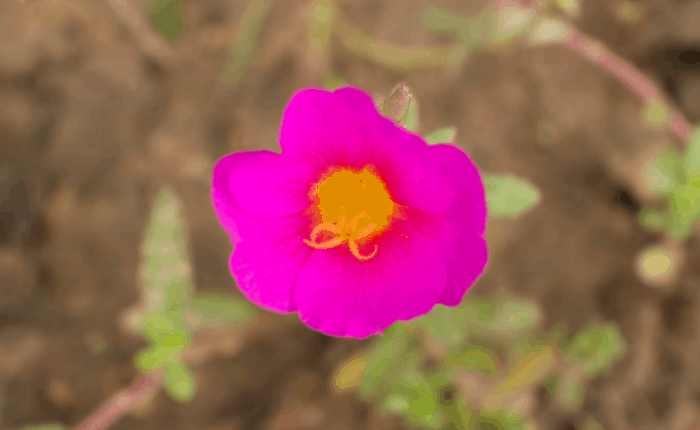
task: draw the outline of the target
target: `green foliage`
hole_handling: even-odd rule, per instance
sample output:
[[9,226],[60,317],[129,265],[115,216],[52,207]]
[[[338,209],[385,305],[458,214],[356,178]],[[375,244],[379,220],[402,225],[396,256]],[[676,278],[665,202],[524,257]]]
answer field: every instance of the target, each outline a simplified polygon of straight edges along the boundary
[[554,384],[553,393],[555,399],[567,412],[577,412],[583,404],[585,397],[585,387],[578,375],[572,374],[567,374],[558,378]]
[[[469,296],[457,307],[436,306],[431,313],[407,323],[396,323],[372,343],[368,352],[369,358],[358,392],[360,397],[375,404],[379,413],[400,415],[409,428],[452,430],[493,429],[526,429],[532,424],[528,418],[519,414],[519,401],[528,388],[545,383],[551,395],[568,410],[574,412],[580,408],[585,397],[585,381],[602,373],[623,356],[626,346],[617,326],[610,324],[589,327],[570,339],[566,338],[566,327],[556,326],[549,332],[537,331],[542,316],[532,304],[507,295],[498,294],[491,296]],[[470,404],[471,396],[486,399],[483,404]],[[441,345],[443,352],[435,362],[435,345]],[[556,363],[567,364],[562,370]]]
[[184,21],[182,13],[182,3],[178,0],[146,0],[146,5],[151,15],[153,23],[161,32],[171,40],[175,41],[181,37],[184,26]]
[[453,143],[455,139],[456,135],[456,127],[446,127],[435,130],[429,134],[425,136],[425,139],[428,144]]
[[487,203],[489,210],[489,216],[495,218],[514,217],[523,214],[532,208],[540,201],[541,197],[539,190],[532,184],[525,180],[509,175],[484,175],[484,180],[487,196]]
[[665,207],[659,208],[643,207],[639,215],[639,221],[642,226],[652,232],[664,232],[680,240],[685,240],[689,238],[694,227],[700,218],[700,127],[696,126],[693,131],[683,154],[672,148],[667,148],[661,151],[658,156],[649,161],[643,172],[644,181],[647,187],[665,200]]
[[334,90],[341,87],[347,85],[343,77],[340,73],[333,71],[329,75],[325,77],[323,87],[328,90]]
[[414,133],[417,132],[419,125],[418,113],[419,111],[418,103],[416,97],[412,97],[409,106],[404,125],[404,128]]
[[575,365],[582,370],[586,377],[593,378],[606,371],[618,360],[624,356],[627,347],[623,337],[619,329],[615,324],[610,323],[588,328],[580,332],[574,337],[570,346],[566,349],[565,354],[568,363]]
[[172,362],[167,368],[164,383],[164,387],[167,393],[175,400],[181,402],[188,402],[194,397],[196,386],[193,374],[187,366],[181,362]]
[[240,325],[250,320],[255,315],[252,306],[241,299],[217,293],[201,294],[195,298],[186,240],[185,228],[178,199],[172,191],[166,189],[159,194],[152,209],[142,248],[141,271],[141,283],[146,299],[145,312],[136,317],[141,333],[150,345],[139,352],[134,359],[138,369],[144,372],[165,368],[164,390],[176,401],[187,402],[195,395],[196,386],[192,373],[181,359],[192,338],[193,330],[220,326]]

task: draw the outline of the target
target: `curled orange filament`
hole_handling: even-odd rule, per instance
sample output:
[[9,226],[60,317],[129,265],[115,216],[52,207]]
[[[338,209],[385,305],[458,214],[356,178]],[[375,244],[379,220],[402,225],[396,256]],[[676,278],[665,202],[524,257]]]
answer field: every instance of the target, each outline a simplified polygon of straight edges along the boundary
[[[332,169],[330,173],[312,187],[309,196],[317,202],[313,210],[321,218],[310,234],[310,240],[304,239],[304,243],[316,249],[329,249],[347,243],[352,254],[361,261],[368,260],[376,255],[379,246],[374,245],[374,251],[368,255],[361,255],[358,243],[382,232],[387,228],[397,206],[391,198],[384,183],[371,166],[367,166],[361,172],[346,168]],[[329,234],[333,236],[329,239],[321,240]],[[357,226],[361,221],[364,228]]]
[[[375,231],[376,226],[370,222],[369,225],[359,232],[355,232],[358,220],[369,217],[364,213],[353,220],[348,229],[344,229],[343,226],[335,223],[327,222],[322,223],[316,226],[311,233],[310,240],[304,239],[304,243],[316,249],[330,249],[340,245],[347,241],[351,252],[355,257],[362,261],[367,260],[375,256],[378,250],[378,245],[374,244],[374,251],[369,255],[362,255],[358,249],[357,241],[365,238]],[[319,236],[325,231],[336,235],[335,236],[322,242],[318,242]]]

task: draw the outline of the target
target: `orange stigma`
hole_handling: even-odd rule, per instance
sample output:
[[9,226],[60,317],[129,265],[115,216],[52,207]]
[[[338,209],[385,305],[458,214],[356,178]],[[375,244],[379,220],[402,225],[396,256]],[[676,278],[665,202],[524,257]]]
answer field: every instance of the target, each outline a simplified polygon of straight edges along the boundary
[[368,260],[376,255],[378,247],[375,243],[373,253],[364,256],[359,252],[358,242],[362,243],[384,231],[389,224],[392,215],[397,206],[392,200],[383,181],[366,167],[360,173],[349,169],[338,169],[313,186],[311,195],[317,203],[317,210],[322,221],[311,231],[310,240],[304,239],[304,243],[316,249],[329,249],[347,243],[352,254],[360,260]]

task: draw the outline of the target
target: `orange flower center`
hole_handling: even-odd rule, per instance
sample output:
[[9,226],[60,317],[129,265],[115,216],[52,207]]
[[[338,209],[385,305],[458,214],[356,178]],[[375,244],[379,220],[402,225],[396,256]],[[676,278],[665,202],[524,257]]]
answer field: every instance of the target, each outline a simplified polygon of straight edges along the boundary
[[310,240],[304,239],[304,243],[316,249],[330,249],[347,242],[351,253],[360,260],[368,260],[377,254],[378,246],[374,244],[374,251],[369,255],[361,255],[358,246],[386,229],[397,206],[392,200],[383,181],[366,167],[360,173],[349,169],[338,169],[313,186],[311,196],[317,201],[317,208],[321,220],[311,232]]

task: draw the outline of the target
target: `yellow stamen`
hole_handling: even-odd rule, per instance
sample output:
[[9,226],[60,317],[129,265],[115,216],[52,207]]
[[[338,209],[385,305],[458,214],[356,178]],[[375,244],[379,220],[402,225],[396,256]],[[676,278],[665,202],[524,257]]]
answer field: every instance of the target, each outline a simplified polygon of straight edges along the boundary
[[[387,228],[397,206],[392,200],[382,180],[367,168],[359,172],[348,169],[339,169],[326,176],[312,188],[310,195],[316,202],[315,208],[320,218],[320,223],[314,227],[310,235],[310,240],[303,239],[304,243],[316,249],[330,249],[347,242],[351,253],[362,262],[377,255],[378,245],[374,244],[374,251],[367,256],[360,253],[358,242],[364,242],[381,233]],[[335,236],[320,243],[319,240],[325,231]],[[359,222],[366,222],[362,229]]]

